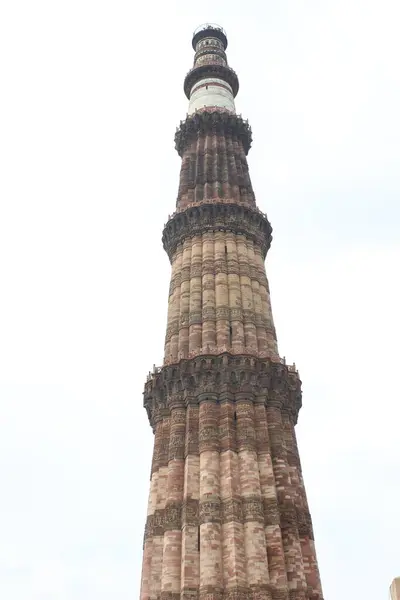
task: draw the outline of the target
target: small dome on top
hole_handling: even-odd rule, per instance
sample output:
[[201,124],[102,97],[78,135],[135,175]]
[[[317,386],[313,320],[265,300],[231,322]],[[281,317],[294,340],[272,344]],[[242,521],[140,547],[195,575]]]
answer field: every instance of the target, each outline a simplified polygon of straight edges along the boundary
[[212,23],[205,23],[196,28],[193,34],[192,42],[192,46],[195,51],[198,43],[201,39],[208,37],[214,37],[220,40],[223,44],[225,50],[228,44],[227,37],[226,33],[222,27],[216,24]]

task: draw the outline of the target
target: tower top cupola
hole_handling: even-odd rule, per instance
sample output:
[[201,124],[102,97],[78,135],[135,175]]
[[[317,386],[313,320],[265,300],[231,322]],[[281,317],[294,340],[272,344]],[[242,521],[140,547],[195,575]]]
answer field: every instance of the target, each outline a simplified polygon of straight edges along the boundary
[[238,78],[234,70],[229,67],[225,50],[228,44],[226,33],[219,25],[206,23],[197,28],[193,33],[192,46],[195,52],[193,67],[185,77],[184,90],[189,102],[188,114],[211,107],[235,113],[235,106],[234,99],[238,93],[239,85]]
[[192,45],[194,50],[198,49],[197,48],[197,44],[202,40],[206,38],[210,38],[219,39],[223,45],[223,49],[226,50],[228,43],[227,37],[226,33],[222,27],[216,24],[212,23],[205,23],[196,28],[193,34]]

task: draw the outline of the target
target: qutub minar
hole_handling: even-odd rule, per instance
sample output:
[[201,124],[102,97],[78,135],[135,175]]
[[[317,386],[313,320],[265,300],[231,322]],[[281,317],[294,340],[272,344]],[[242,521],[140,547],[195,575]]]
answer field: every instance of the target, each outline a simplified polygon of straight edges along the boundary
[[323,600],[311,523],[294,429],[301,404],[301,382],[295,366],[290,366],[279,356],[264,261],[271,242],[271,226],[266,216],[257,208],[246,159],[252,141],[249,124],[236,114],[234,100],[239,87],[237,74],[228,66],[226,56],[227,36],[221,27],[207,24],[195,31],[192,44],[195,51],[194,65],[185,78],[184,89],[189,101],[188,115],[175,134],[176,149],[182,160],[176,209],[163,230],[163,244],[172,265],[164,364],[150,374],[145,385],[144,404],[155,435],[147,520],[145,530],[140,600]]

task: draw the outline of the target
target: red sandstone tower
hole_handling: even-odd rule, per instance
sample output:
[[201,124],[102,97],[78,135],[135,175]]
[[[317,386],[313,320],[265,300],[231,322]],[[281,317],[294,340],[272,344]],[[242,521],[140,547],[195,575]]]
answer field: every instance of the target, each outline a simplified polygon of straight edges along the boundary
[[279,356],[264,261],[271,242],[271,226],[266,216],[257,208],[246,159],[251,143],[250,125],[236,114],[234,100],[239,88],[237,74],[227,65],[225,32],[216,25],[204,25],[193,34],[194,65],[185,78],[184,89],[189,101],[188,115],[175,134],[175,144],[182,161],[176,209],[163,230],[163,244],[172,265],[164,364],[149,375],[144,392],[144,404],[155,436],[142,571],[141,600],[323,600],[313,534],[294,429],[301,404],[301,382],[296,368],[287,365]]

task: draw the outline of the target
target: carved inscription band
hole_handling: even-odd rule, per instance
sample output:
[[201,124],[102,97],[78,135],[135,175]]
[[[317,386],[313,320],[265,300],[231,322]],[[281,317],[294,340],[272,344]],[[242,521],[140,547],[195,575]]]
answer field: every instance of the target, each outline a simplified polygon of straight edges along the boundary
[[266,527],[275,524],[285,527],[298,523],[301,535],[313,538],[311,519],[309,511],[303,512],[300,508],[296,511],[285,511],[285,507],[278,507],[276,501],[270,502],[262,501],[258,498],[243,498],[239,499],[230,499],[226,501],[202,502],[192,499],[179,504],[168,505],[165,509],[157,510],[147,517],[145,529],[145,541],[157,536],[163,536],[166,531],[181,529],[185,526],[192,526],[196,527],[204,523],[217,523],[226,524],[234,521],[241,523],[253,521],[263,523]]

